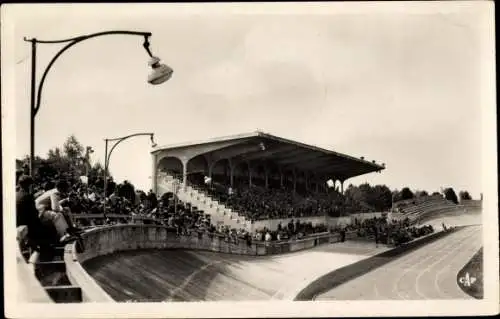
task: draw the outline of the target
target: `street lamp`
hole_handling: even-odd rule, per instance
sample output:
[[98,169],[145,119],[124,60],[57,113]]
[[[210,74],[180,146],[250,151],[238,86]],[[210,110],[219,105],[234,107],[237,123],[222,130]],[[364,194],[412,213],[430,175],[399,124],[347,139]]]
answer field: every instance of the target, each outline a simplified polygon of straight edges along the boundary
[[[109,163],[111,155],[116,146],[125,140],[133,137],[140,136],[150,136],[150,140],[153,148],[157,145],[154,140],[154,133],[137,133],[126,136],[112,139],[105,139],[105,151],[104,174],[104,203],[103,214],[106,219],[106,208],[107,188],[107,183]],[[108,144],[113,141],[114,143],[108,153]]]
[[[143,46],[147,52],[150,58],[149,64],[152,70],[147,79],[148,83],[155,85],[163,83],[170,79],[174,71],[167,65],[160,63],[160,58],[154,57],[149,48],[149,38],[152,34],[149,32],[125,31],[121,30],[114,30],[112,31],[107,31],[60,40],[47,41],[43,40],[38,40],[35,38],[29,39],[25,37],[23,41],[31,42],[32,51],[31,80],[31,101],[30,124],[30,174],[33,174],[35,141],[35,118],[39,110],[41,101],[41,94],[46,77],[56,60],[67,50],[76,44],[88,39],[106,35],[131,35],[144,37]],[[36,86],[36,51],[38,43],[45,44],[52,44],[67,43],[51,60],[44,71],[37,89]]]

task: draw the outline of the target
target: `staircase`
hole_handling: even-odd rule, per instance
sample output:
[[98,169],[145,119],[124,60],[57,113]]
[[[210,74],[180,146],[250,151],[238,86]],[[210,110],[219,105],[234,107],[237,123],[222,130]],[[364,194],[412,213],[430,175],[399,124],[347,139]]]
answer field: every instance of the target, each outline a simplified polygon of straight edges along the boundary
[[176,194],[179,200],[190,204],[198,209],[203,211],[211,216],[211,220],[214,225],[223,224],[236,229],[242,228],[250,230],[251,226],[251,221],[247,219],[242,215],[214,199],[203,191],[189,185],[185,187],[182,181],[170,175],[163,174],[158,176],[158,196],[168,192]]
[[[31,253],[29,249],[24,248],[24,238],[26,238],[27,233],[25,225],[18,228],[18,242],[23,262],[29,268],[29,272],[34,275],[33,280],[37,279],[39,284],[54,303],[78,303],[82,302],[82,292],[80,287],[74,286],[70,283],[66,273],[66,265],[64,261],[64,246],[54,247],[48,251],[36,252]],[[30,280],[31,276],[25,280]]]
[[34,253],[32,260],[35,275],[42,286],[54,302],[59,303],[78,303],[82,302],[82,292],[80,287],[71,285],[66,273],[66,265],[64,261],[64,247],[56,247],[54,250],[54,254],[48,253],[47,255]]

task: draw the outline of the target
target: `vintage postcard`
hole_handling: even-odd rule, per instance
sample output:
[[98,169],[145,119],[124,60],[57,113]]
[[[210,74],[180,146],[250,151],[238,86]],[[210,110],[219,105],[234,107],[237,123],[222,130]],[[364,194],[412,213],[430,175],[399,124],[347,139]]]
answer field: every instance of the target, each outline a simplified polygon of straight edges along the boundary
[[1,6],[3,206],[6,318],[151,318],[444,316],[497,314],[499,310],[498,223],[495,78],[494,3],[489,1],[374,2],[102,4],[13,4]]

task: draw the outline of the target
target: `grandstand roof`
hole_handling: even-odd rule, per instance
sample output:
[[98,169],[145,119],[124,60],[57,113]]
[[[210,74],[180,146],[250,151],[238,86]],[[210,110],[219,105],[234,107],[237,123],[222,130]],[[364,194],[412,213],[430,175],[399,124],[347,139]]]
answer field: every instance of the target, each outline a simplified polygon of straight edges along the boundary
[[216,156],[214,158],[231,158],[239,160],[247,160],[258,161],[276,164],[283,168],[314,172],[315,174],[338,178],[343,180],[372,172],[379,172],[385,169],[385,165],[369,161],[333,151],[272,135],[259,131],[241,134],[179,144],[156,147],[151,154],[172,150],[192,149],[213,145],[214,149],[203,154]]

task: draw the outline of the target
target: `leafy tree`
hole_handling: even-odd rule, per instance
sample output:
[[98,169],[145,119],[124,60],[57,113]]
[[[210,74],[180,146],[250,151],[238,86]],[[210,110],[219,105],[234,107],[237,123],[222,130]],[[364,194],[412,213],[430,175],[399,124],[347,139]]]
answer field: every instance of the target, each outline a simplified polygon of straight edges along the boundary
[[375,208],[378,211],[384,211],[388,210],[391,206],[392,202],[392,193],[390,189],[385,185],[376,185],[373,189],[373,199],[372,197],[373,202],[371,203]]
[[365,183],[358,186],[349,185],[345,193],[345,195],[348,201],[349,205],[353,205],[355,203],[359,203],[363,207],[369,210],[382,211],[388,210],[391,206],[392,198],[392,194],[389,188],[384,185],[380,185],[372,186],[367,183]]
[[408,187],[404,187],[401,191],[401,199],[404,200],[412,199],[414,198],[414,194],[413,193]]
[[443,192],[446,199],[456,204],[458,204],[458,198],[453,188],[445,188]]
[[430,195],[424,190],[420,191],[416,191],[415,193],[415,197],[419,198],[420,197],[425,197]]
[[83,175],[85,171],[85,158],[84,152],[85,148],[77,139],[74,135],[70,135],[67,139],[63,146],[63,152],[66,159],[68,163],[72,173],[76,175]]
[[471,200],[472,198],[468,191],[460,191],[459,194],[460,199],[463,200]]
[[394,202],[397,202],[402,200],[401,192],[399,190],[396,190],[392,191],[392,197]]
[[439,192],[435,191],[436,192],[433,192],[431,196],[441,196],[443,195]]

